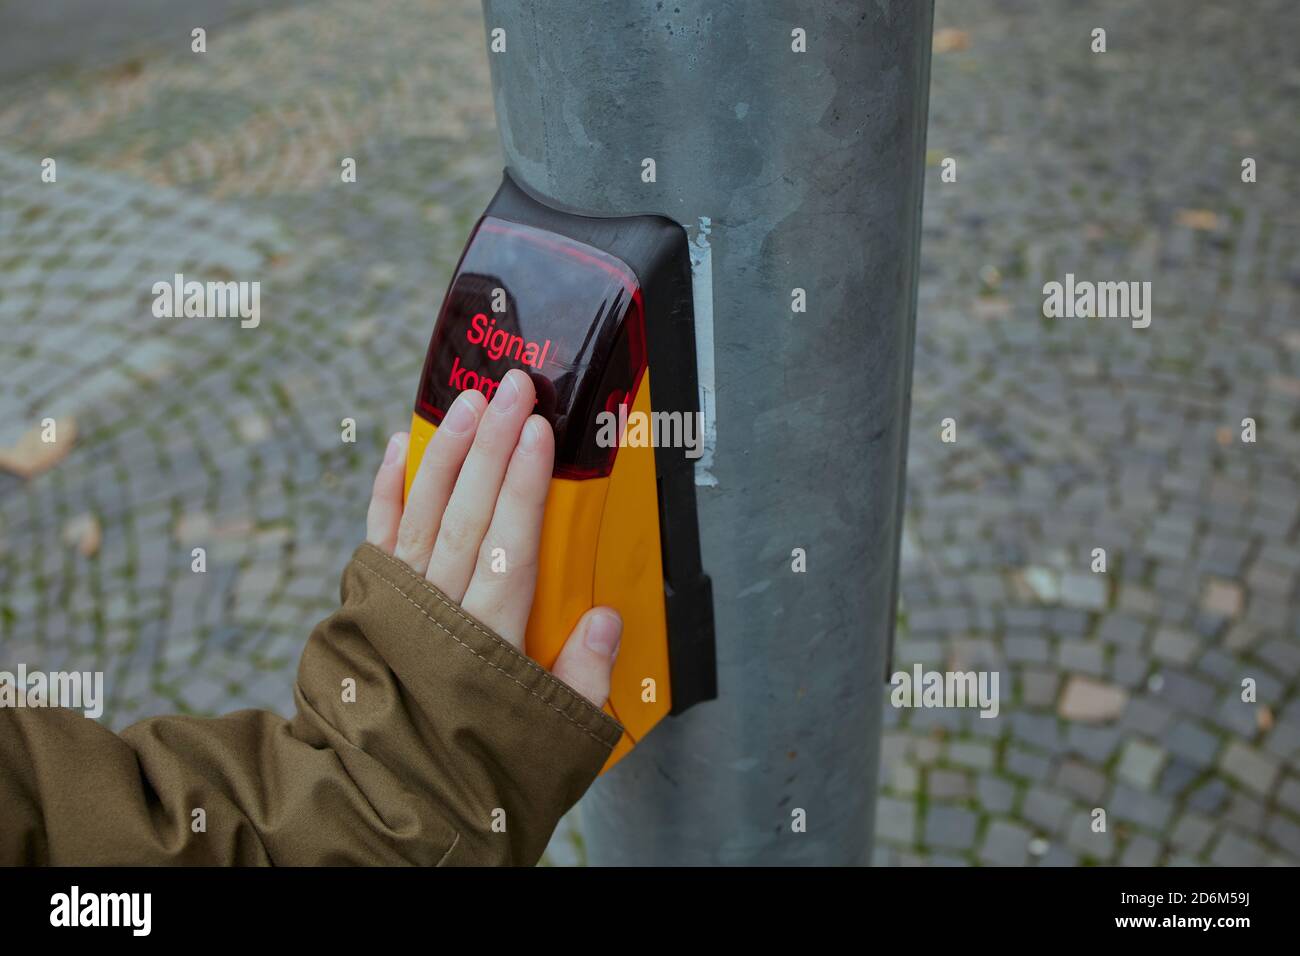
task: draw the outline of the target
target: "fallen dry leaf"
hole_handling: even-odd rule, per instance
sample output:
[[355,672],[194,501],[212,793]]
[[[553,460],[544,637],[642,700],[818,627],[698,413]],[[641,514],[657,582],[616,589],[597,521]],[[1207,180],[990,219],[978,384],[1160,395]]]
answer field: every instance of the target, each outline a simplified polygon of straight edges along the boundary
[[943,53],[969,49],[969,34],[965,31],[946,27],[935,32],[933,40],[933,53]]
[[98,551],[102,542],[102,531],[100,523],[93,513],[86,513],[69,520],[64,528],[62,537],[65,545],[74,546],[83,557],[93,557]]
[[26,479],[34,477],[50,469],[69,454],[75,442],[77,435],[76,420],[70,416],[54,420],[52,433],[57,440],[50,442],[44,441],[42,437],[46,430],[43,426],[37,425],[22,435],[14,445],[0,448],[0,468]]
[[1274,718],[1271,709],[1265,705],[1261,705],[1256,714],[1257,720],[1257,725],[1261,731],[1268,731],[1274,726]]
[[1216,231],[1219,226],[1219,217],[1214,211],[1199,209],[1182,209],[1177,216],[1177,223],[1181,226],[1200,231]]

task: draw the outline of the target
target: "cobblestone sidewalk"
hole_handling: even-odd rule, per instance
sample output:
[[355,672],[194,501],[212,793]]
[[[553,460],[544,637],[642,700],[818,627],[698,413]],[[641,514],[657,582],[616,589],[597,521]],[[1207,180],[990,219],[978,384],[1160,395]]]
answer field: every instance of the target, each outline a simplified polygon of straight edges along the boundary
[[[887,709],[877,856],[882,863],[1293,863],[1300,859],[1300,704],[1294,695],[1300,667],[1297,520],[1300,515],[1300,333],[1295,308],[1300,269],[1294,150],[1300,75],[1283,39],[1300,27],[1296,9],[1285,4],[945,3],[940,0],[928,143],[933,161],[958,157],[958,183],[927,182],[903,572],[905,627],[897,664],[999,670],[1004,704],[995,720],[968,711]],[[1042,319],[1043,285],[1068,273],[1087,280],[1151,280],[1153,324],[1139,331],[1123,320]],[[1240,179],[1243,156],[1270,172],[1251,185]],[[1089,50],[1094,27],[1107,30],[1107,53]],[[1091,572],[1093,548],[1105,548],[1108,574]],[[1256,444],[1239,440],[1246,416],[1259,424]],[[939,440],[944,418],[956,421],[957,443]],[[1256,681],[1257,703],[1242,702],[1242,679]],[[1090,827],[1095,807],[1108,813],[1106,832]]]
[[[896,664],[996,669],[1003,679],[1001,715],[888,708],[877,856],[879,863],[1294,863],[1300,860],[1300,544],[1300,221],[1295,164],[1300,76],[1291,50],[1300,14],[1284,0],[1208,5],[939,0],[904,556],[904,617]],[[156,712],[290,707],[293,667],[312,623],[331,609],[341,568],[361,535],[370,480],[388,432],[405,426],[433,315],[466,233],[500,177],[478,3],[469,0],[331,0],[263,15],[210,33],[207,54],[167,49],[104,69],[62,71],[0,86],[0,449],[50,415],[78,432],[70,457],[30,481],[0,473],[0,663],[106,670],[113,727]],[[1153,281],[1153,325],[1041,319],[1042,284],[1070,272],[1083,279]],[[151,285],[177,272],[206,280],[261,277],[263,322],[153,319]],[[581,862],[579,833],[567,827],[551,849],[555,862]],[[1092,27],[1108,29],[1108,53],[1088,52]],[[57,158],[58,186],[38,181],[45,156]],[[1241,157],[1258,161],[1258,183],[1240,182]],[[958,182],[940,182],[941,159],[958,158]],[[191,548],[207,548],[207,573],[191,573]],[[340,182],[341,158],[357,160],[357,183]],[[1259,441],[1239,441],[1242,418],[1257,420]],[[1108,573],[1089,571],[1095,547],[1107,549]],[[1108,810],[1106,833],[1088,827],[1095,806]],[[942,419],[956,420],[957,443],[939,441]],[[357,443],[339,440],[344,418],[357,421]],[[1245,677],[1256,682],[1256,703],[1240,699]]]

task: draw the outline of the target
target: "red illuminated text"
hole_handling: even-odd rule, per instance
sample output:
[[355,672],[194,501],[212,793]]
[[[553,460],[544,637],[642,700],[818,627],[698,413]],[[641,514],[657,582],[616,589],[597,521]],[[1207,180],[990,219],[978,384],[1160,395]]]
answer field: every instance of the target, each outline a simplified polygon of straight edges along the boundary
[[455,389],[457,394],[464,389],[479,389],[490,401],[500,381],[460,365],[459,357],[455,356],[448,381],[448,385]]
[[[553,343],[548,339],[541,344],[527,340],[520,336],[496,327],[495,322],[483,313],[477,313],[472,318],[466,333],[466,339],[471,345],[480,346],[492,362],[505,358],[535,369],[542,369]],[[462,365],[459,356],[454,356],[448,383],[457,393],[465,389],[476,389],[482,391],[487,398],[491,399],[499,383],[498,379]]]
[[485,313],[477,313],[473,317],[466,333],[467,341],[472,345],[481,345],[492,361],[508,358],[540,370],[544,364],[552,343],[548,338],[542,345],[502,329],[496,328],[494,320],[490,320]]

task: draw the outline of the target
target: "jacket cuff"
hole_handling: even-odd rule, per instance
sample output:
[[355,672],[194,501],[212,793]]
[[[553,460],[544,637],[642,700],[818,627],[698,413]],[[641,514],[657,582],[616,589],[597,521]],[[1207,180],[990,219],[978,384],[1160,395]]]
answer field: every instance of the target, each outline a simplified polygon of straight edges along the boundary
[[558,821],[594,780],[623,732],[617,722],[470,615],[403,562],[368,544],[359,547],[344,574],[340,625],[355,624],[397,678],[406,708],[441,780],[429,781],[462,838],[447,862],[535,863]]
[[486,626],[468,614],[429,581],[415,573],[408,565],[370,544],[362,544],[353,555],[355,564],[380,578],[417,611],[433,629],[432,637],[447,651],[454,649],[447,641],[485,666],[497,671],[503,679],[517,686],[515,690],[503,683],[502,688],[513,694],[521,690],[610,751],[624,733],[619,723]]

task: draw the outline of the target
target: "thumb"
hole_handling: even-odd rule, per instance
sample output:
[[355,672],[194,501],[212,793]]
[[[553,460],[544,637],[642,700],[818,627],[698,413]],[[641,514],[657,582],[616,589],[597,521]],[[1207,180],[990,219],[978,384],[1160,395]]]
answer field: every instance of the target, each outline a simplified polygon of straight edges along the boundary
[[553,669],[554,675],[584,696],[598,708],[603,707],[609,695],[611,671],[617,654],[622,632],[622,620],[615,610],[605,607],[590,609],[581,619],[561,651]]

